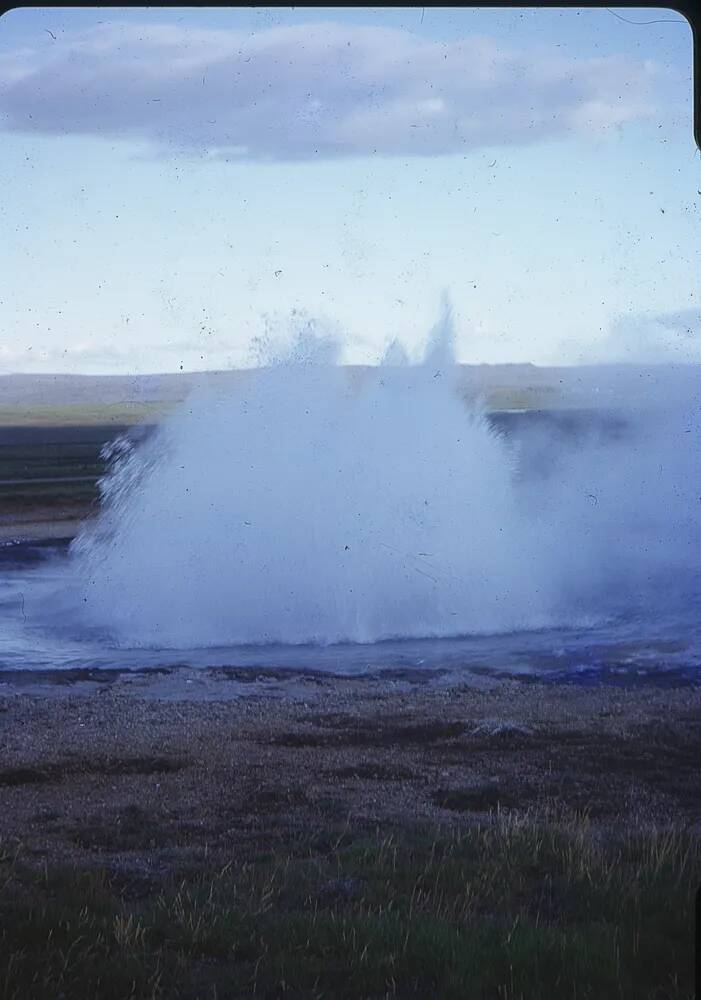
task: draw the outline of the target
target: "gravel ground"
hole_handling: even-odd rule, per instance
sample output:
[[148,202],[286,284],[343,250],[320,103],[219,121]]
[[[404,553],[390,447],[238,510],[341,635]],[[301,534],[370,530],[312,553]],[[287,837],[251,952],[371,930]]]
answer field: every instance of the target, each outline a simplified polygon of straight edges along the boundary
[[585,810],[601,829],[670,822],[701,832],[701,687],[568,687],[517,681],[483,681],[477,686],[431,687],[330,679],[296,686],[289,699],[254,689],[246,697],[231,696],[223,679],[203,698],[192,697],[186,679],[160,696],[157,678],[98,685],[70,685],[41,692],[7,686],[0,698],[0,838],[7,846],[20,841],[39,863],[68,860],[160,873],[214,854],[244,856],[334,827],[393,826],[432,820],[451,825],[485,818],[492,810]]

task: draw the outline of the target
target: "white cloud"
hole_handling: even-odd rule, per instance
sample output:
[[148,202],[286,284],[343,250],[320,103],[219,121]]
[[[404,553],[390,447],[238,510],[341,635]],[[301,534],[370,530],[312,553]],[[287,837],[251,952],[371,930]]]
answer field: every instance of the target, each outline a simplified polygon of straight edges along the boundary
[[59,35],[55,42],[35,48],[25,47],[0,59],[0,119],[7,131],[114,136],[145,141],[161,151],[258,160],[288,160],[378,153],[388,155],[442,155],[494,144],[520,144],[576,132],[600,131],[650,115],[655,65],[622,57],[565,58],[548,49],[528,50],[507,49],[494,39],[474,35],[447,44],[424,40],[406,31],[326,23],[272,28],[251,34],[232,30],[203,30],[174,25],[105,24],[80,33]]

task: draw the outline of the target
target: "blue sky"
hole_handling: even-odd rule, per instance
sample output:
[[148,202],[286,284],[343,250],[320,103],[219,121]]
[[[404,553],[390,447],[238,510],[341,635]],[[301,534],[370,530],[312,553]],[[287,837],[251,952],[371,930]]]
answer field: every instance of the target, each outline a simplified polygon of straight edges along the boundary
[[454,305],[459,358],[468,362],[528,361],[549,364],[602,360],[701,360],[701,157],[692,140],[691,31],[678,13],[661,9],[381,9],[94,9],[15,10],[0,18],[0,275],[0,371],[134,372],[192,370],[251,364],[260,338],[282,338],[309,322],[340,337],[346,362],[375,362],[393,338],[418,357],[446,289]]

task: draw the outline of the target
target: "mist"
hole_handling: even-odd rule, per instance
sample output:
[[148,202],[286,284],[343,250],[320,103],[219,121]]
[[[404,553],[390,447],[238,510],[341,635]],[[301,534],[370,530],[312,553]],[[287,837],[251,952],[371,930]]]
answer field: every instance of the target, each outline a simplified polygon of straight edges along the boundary
[[452,320],[448,309],[430,335],[423,361],[410,365],[397,345],[358,382],[339,363],[334,341],[302,335],[285,351],[271,358],[236,390],[199,389],[143,443],[116,442],[111,470],[102,483],[103,510],[72,544],[71,561],[77,583],[76,610],[82,621],[107,630],[117,645],[172,648],[279,643],[369,643],[392,638],[442,637],[588,625],[621,617],[642,616],[675,601],[688,601],[700,534],[699,410],[688,383],[650,408],[621,406],[616,431],[585,423],[574,435],[546,422],[507,435],[476,397],[465,401],[454,358]]

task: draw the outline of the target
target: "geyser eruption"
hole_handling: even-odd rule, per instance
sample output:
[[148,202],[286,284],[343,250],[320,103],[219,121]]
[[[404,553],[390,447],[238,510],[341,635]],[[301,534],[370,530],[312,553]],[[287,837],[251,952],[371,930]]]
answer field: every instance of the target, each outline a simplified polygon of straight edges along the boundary
[[[239,644],[369,642],[390,638],[451,636],[572,624],[611,614],[612,592],[639,601],[660,569],[687,569],[699,538],[698,419],[689,437],[674,413],[648,433],[644,447],[589,439],[574,451],[553,444],[551,474],[530,475],[526,455],[496,431],[479,405],[468,406],[457,389],[450,314],[446,311],[420,364],[410,365],[395,346],[381,365],[354,378],[329,355],[329,343],[321,343],[321,360],[300,340],[283,360],[251,372],[234,392],[199,391],[137,448],[123,447],[103,485],[104,505],[100,517],[73,543],[73,564],[81,582],[80,611],[90,624],[106,627],[119,645],[182,648]],[[688,447],[676,460],[668,450],[675,433]]]

